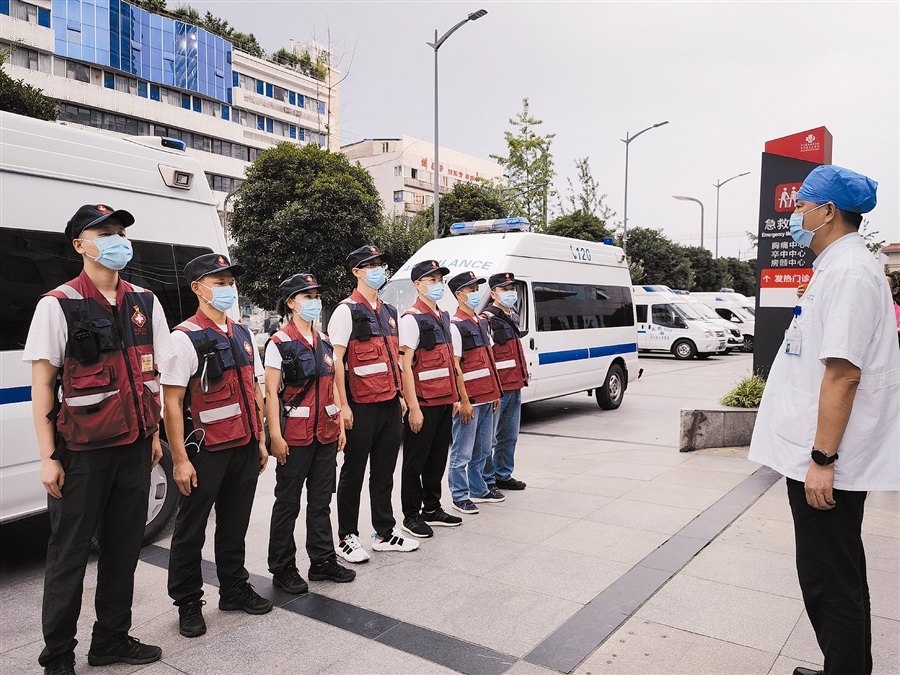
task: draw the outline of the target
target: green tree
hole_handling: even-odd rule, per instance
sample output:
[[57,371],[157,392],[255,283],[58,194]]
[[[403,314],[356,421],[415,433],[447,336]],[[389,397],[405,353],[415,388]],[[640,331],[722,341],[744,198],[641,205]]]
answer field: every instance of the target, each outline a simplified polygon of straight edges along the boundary
[[[507,216],[506,203],[500,201],[497,188],[486,182],[464,183],[456,183],[451,192],[440,197],[440,237],[448,237],[450,225],[459,222],[503,218]],[[414,219],[418,225],[428,224],[433,234],[434,212],[432,205],[417,213]]]
[[877,254],[885,244],[885,240],[877,238],[880,233],[878,230],[872,230],[870,227],[871,223],[868,219],[863,218],[859,231],[865,242],[867,247],[872,254]]
[[[746,261],[742,261],[737,258],[731,257],[719,258],[717,262],[722,266],[723,272],[722,287],[734,288],[735,292],[743,294],[750,297],[756,297],[756,260]],[[714,290],[720,290],[716,288]]]
[[149,12],[160,14],[168,13],[168,9],[166,5],[166,0],[134,0],[136,5]]
[[370,237],[373,243],[390,258],[389,268],[391,273],[395,272],[417,251],[426,243],[433,238],[433,222],[421,219],[411,218],[398,214],[392,214],[383,218]]
[[632,280],[643,284],[666,285],[673,289],[690,289],[693,285],[693,273],[690,262],[682,247],[668,239],[660,230],[647,228],[633,228],[629,231],[628,242],[628,256],[633,275]]
[[324,287],[323,303],[331,307],[345,297],[355,285],[345,265],[346,256],[350,251],[368,243],[367,239],[377,227],[381,218],[381,201],[371,176],[365,169],[349,162],[343,154],[330,152],[312,144],[301,147],[284,142],[262,154],[247,170],[231,222],[231,234],[235,242],[231,249],[234,259],[246,267],[248,273],[242,279],[242,292],[259,305],[273,310],[279,298],[278,287],[281,281],[292,274],[304,271],[314,272]]
[[705,247],[690,246],[681,248],[690,262],[694,277],[692,286],[686,290],[698,292],[711,292],[718,291],[724,284],[725,269],[723,265],[713,258],[712,253]]
[[514,130],[505,132],[504,136],[507,144],[507,156],[491,155],[505,170],[508,180],[508,184],[511,189],[508,209],[511,214],[524,216],[533,224],[543,224],[546,188],[531,189],[532,186],[551,181],[554,175],[553,160],[550,148],[555,134],[539,135],[535,130],[543,121],[531,116],[528,98],[524,98],[522,111],[508,121]]
[[56,121],[58,117],[58,103],[45,95],[42,90],[25,83],[22,79],[16,80],[3,72],[3,66],[11,52],[0,50],[0,110],[48,121]]
[[601,193],[599,185],[593,177],[589,162],[589,156],[575,160],[578,187],[577,191],[571,178],[567,178],[568,188],[568,194],[565,201],[569,204],[564,203],[562,196],[559,197],[559,209],[564,214],[579,211],[585,214],[598,217],[607,225],[616,214],[605,204],[606,194]]
[[612,237],[613,233],[608,230],[604,221],[596,215],[584,212],[579,208],[572,213],[559,216],[550,222],[547,228],[542,231],[547,234],[596,242],[601,242],[608,237]]

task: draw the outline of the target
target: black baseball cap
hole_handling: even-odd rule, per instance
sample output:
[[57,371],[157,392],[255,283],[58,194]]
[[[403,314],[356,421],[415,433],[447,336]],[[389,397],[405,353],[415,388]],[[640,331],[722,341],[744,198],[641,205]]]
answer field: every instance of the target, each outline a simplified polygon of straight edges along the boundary
[[515,275],[512,273],[500,273],[489,276],[489,285],[492,290],[495,288],[508,286],[515,283]]
[[477,277],[474,272],[468,271],[456,275],[449,280],[448,286],[452,293],[456,293],[459,289],[469,285],[476,284],[480,285],[486,282],[486,279]]
[[89,204],[81,206],[68,222],[65,229],[65,234],[72,240],[78,239],[85,229],[98,226],[110,219],[115,219],[124,227],[128,227],[133,224],[135,220],[132,214],[124,210],[115,210],[103,204],[93,205]]
[[444,276],[448,276],[450,271],[448,268],[440,266],[437,260],[425,260],[414,265],[411,271],[411,279],[413,282],[418,281],[423,277],[431,274],[438,273]]
[[387,255],[382,253],[378,247],[373,245],[365,245],[353,251],[347,256],[346,261],[350,268],[354,269],[367,262],[379,258],[384,262],[388,262],[391,258]]
[[282,298],[286,300],[291,298],[298,293],[321,287],[314,275],[307,273],[298,273],[287,279],[282,282],[279,287]]
[[245,268],[240,265],[232,265],[228,257],[222,254],[211,253],[199,256],[186,264],[184,270],[184,277],[190,283],[197,281],[210,274],[227,271],[231,272],[234,277],[239,277],[245,273]]

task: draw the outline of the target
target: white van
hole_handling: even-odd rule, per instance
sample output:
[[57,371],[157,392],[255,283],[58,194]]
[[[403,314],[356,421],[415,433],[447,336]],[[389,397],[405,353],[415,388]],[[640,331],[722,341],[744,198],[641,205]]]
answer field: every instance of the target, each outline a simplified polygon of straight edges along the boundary
[[679,296],[680,300],[688,303],[706,320],[718,328],[724,330],[726,338],[726,346],[725,353],[744,350],[744,339],[740,330],[731,322],[721,317],[711,308],[702,301],[688,292]]
[[[197,311],[196,297],[180,276],[186,262],[201,254],[225,250],[225,241],[213,198],[200,164],[184,154],[182,142],[156,137],[120,138],[0,112],[0,298],[0,453],[0,523],[40,513],[47,508],[47,494],[39,478],[40,463],[31,410],[31,366],[21,359],[35,304],[44,293],[77,276],[83,264],[63,232],[66,222],[84,203],[104,203],[130,211],[137,221],[127,230],[135,251],[132,262],[121,272],[123,278],[153,291],[161,302],[170,328]],[[177,506],[178,491],[171,474],[172,462],[168,446],[163,442],[164,458],[152,473],[145,542],[153,538],[167,523]]]
[[[522,402],[531,402],[584,391],[593,392],[601,408],[614,410],[621,404],[629,379],[639,377],[637,366],[637,348],[629,271],[622,250],[615,246],[522,231],[508,231],[473,234],[430,241],[412,256],[393,277],[382,293],[382,298],[403,312],[415,301],[416,292],[410,279],[410,269],[421,260],[434,259],[450,270],[450,277],[464,271],[472,271],[486,279],[493,273],[508,272],[515,274],[519,299],[516,307],[530,379],[529,386],[522,391]],[[499,228],[529,227],[524,219],[513,218],[485,222]],[[438,305],[453,314],[458,306],[455,299],[448,291]],[[488,286],[483,283],[481,311],[491,301]]]
[[726,331],[707,322],[691,303],[684,301],[683,296],[673,293],[667,286],[635,285],[633,291],[637,328],[638,346],[643,351],[669,351],[678,359],[707,358],[717,353],[724,353],[726,348]]
[[702,301],[720,316],[729,321],[740,330],[744,339],[744,351],[753,352],[755,325],[755,311],[747,305],[754,303],[754,299],[735,293],[723,293],[701,292],[691,294],[696,298]]

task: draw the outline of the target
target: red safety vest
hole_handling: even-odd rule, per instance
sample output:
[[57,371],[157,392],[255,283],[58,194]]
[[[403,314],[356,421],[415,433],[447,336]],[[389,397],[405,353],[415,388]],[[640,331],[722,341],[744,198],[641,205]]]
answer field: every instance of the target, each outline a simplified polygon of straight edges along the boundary
[[333,443],[340,437],[340,410],[333,398],[334,364],[333,348],[326,336],[314,331],[312,346],[291,320],[284,329],[273,334],[271,340],[276,344],[282,359],[282,389],[279,395],[282,406],[282,434],[289,446],[308,447],[316,440],[323,444]]
[[352,328],[345,359],[348,386],[351,398],[356,403],[373,403],[391,400],[397,397],[400,391],[399,344],[396,308],[378,299],[377,310],[373,312],[371,304],[356,288],[349,297],[342,302],[351,310]]
[[[175,329],[186,333],[198,354],[198,368],[189,380],[184,403],[197,437],[207,451],[216,451],[246,445],[253,439],[261,438],[256,398],[256,378],[254,372],[254,339],[248,328],[242,324],[227,319],[228,335],[200,310],[194,316],[178,325]],[[221,370],[220,377],[210,377],[210,370]],[[220,357],[219,366],[214,364]]]
[[86,273],[82,272],[77,278],[45,294],[57,298],[67,323],[67,336],[65,357],[60,373],[62,396],[55,427],[69,450],[78,451],[122,446],[153,435],[158,430],[161,408],[154,360],[153,329],[154,294],[150,291],[119,279],[115,306],[111,305],[95,286]]
[[462,344],[461,363],[466,392],[472,404],[498,400],[502,394],[500,381],[496,369],[490,344],[489,321],[480,317],[472,317],[458,309],[452,320],[460,333]]
[[497,371],[503,392],[518,390],[528,385],[528,372],[524,352],[518,334],[518,329],[504,311],[490,304],[485,310],[482,316],[489,320],[493,339],[493,353]]
[[434,313],[419,297],[414,304],[403,316],[410,315],[415,319],[419,329],[419,343],[415,350],[412,369],[416,395],[421,406],[429,407],[456,403],[459,399],[456,381],[449,314],[441,310],[439,319]]

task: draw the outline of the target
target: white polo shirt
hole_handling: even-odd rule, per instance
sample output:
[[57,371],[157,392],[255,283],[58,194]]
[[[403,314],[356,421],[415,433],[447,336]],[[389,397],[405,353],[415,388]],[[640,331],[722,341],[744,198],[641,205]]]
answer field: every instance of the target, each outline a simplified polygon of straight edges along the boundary
[[895,332],[893,307],[883,271],[859,234],[851,233],[830,244],[813,263],[814,274],[799,304],[802,312],[795,322],[802,336],[800,355],[786,354],[783,342],[772,366],[758,414],[748,459],[768,466],[797,481],[805,481],[817,425],[819,395],[827,358],[843,358],[861,369],[861,377],[848,423],[838,450],[839,458],[835,464],[835,489],[860,491],[900,491],[900,353]]
[[[171,338],[174,355],[161,370],[161,384],[175,386],[187,387],[191,377],[199,369],[199,361],[196,350],[187,333],[180,330],[173,330]],[[253,360],[254,374],[258,379],[263,377],[264,371],[258,351],[254,346],[253,351]],[[218,325],[219,329],[226,333],[227,326]]]

